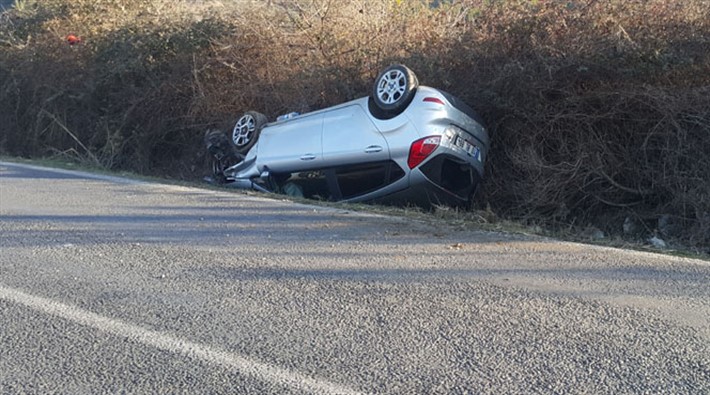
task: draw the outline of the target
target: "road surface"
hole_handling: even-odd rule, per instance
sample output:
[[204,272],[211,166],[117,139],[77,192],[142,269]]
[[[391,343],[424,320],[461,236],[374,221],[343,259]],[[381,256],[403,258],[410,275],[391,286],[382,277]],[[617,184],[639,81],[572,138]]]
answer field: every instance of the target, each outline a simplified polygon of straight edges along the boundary
[[239,193],[146,183],[132,180],[0,163],[0,394],[195,393],[234,394],[343,393],[412,394],[558,393],[602,394],[647,393],[710,394],[710,265],[705,261],[576,244],[510,234],[457,230],[408,220],[298,204]]

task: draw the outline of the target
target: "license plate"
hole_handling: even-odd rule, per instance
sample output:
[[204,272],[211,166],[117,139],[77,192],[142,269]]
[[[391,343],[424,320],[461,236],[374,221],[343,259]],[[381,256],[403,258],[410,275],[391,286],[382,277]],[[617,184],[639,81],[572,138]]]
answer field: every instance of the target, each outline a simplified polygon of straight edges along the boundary
[[473,157],[481,163],[481,156],[480,149],[475,145],[466,140],[462,136],[457,136],[455,141],[455,145],[464,150],[468,155]]

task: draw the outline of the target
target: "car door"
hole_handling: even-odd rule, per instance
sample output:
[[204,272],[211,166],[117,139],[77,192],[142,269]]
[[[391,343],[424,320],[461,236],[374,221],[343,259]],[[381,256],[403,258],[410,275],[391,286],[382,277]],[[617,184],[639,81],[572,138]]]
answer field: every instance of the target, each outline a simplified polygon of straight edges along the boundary
[[262,131],[258,140],[257,165],[260,172],[267,171],[281,173],[290,173],[296,171],[315,169],[323,166],[323,160],[321,143],[323,123],[323,113],[317,113],[267,125]]
[[331,169],[331,180],[334,179],[334,196],[338,199],[349,199],[364,194],[384,185],[389,175],[390,152],[386,140],[371,120],[363,107],[358,104],[352,104],[329,111],[325,115],[323,125],[323,159],[324,167]]
[[322,167],[327,168],[351,164],[355,164],[390,160],[390,155],[386,140],[372,122],[364,109],[358,104],[353,104],[331,110],[324,113],[322,139],[323,160]]

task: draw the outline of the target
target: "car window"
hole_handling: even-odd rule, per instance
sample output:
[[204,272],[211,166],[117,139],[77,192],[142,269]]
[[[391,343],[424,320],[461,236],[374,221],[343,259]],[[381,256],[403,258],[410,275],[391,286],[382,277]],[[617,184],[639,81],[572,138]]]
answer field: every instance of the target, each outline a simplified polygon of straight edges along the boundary
[[402,177],[404,174],[403,170],[392,161],[386,161],[382,162],[368,163],[340,167],[336,169],[336,176],[339,189],[343,199],[346,199],[365,194],[381,188]]
[[329,187],[327,179],[327,173],[322,170],[314,170],[275,175],[273,178],[277,186],[277,192],[296,197],[302,197],[319,200],[334,200]]

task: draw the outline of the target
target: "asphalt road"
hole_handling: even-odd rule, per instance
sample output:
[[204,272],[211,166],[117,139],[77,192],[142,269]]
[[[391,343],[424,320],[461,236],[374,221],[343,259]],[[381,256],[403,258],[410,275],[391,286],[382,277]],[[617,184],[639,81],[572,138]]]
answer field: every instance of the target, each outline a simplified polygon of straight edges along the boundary
[[515,235],[458,230],[406,220],[303,205],[237,193],[152,184],[0,163],[0,394],[198,393],[251,394],[328,393],[435,394],[569,393],[574,394],[709,394],[710,388],[710,265],[704,261],[583,245]]

